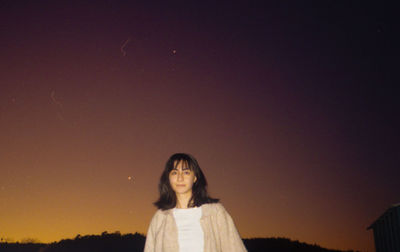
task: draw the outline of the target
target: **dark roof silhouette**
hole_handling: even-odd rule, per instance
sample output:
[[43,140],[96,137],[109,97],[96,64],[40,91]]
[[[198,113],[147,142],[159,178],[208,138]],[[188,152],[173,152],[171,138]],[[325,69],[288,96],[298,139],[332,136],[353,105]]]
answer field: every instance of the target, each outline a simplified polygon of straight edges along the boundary
[[400,203],[396,203],[396,204],[391,205],[381,216],[374,221],[371,225],[367,227],[367,230],[374,228],[379,220],[383,219],[386,215],[392,212],[399,207],[400,207]]

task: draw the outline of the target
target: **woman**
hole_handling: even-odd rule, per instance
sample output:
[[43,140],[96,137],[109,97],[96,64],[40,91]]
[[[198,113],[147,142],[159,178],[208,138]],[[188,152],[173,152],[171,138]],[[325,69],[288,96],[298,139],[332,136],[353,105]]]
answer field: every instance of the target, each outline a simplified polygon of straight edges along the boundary
[[166,163],[165,168],[160,179],[159,187],[160,197],[154,204],[158,209],[151,221],[147,234],[144,252],[247,252],[231,217],[220,203],[218,199],[214,199],[209,196],[207,192],[207,184],[206,179],[195,158],[188,154],[178,153],[171,156]]

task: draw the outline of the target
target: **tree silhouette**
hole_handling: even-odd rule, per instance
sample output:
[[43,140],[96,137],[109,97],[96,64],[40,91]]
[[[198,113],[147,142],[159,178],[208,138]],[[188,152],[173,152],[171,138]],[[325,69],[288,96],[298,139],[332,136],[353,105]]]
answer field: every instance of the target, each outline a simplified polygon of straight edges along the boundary
[[[38,243],[10,243],[4,242],[0,243],[0,252],[88,252],[143,252],[146,237],[142,234],[137,233],[133,234],[122,234],[118,231],[113,233],[109,233],[106,231],[98,235],[88,235],[82,236],[79,234],[73,239],[65,239],[48,244]],[[271,252],[342,252],[344,251],[326,249],[314,244],[314,245],[291,240],[286,238],[254,238],[243,240],[248,252],[262,252],[266,251]],[[349,252],[355,252],[353,251],[346,251]]]

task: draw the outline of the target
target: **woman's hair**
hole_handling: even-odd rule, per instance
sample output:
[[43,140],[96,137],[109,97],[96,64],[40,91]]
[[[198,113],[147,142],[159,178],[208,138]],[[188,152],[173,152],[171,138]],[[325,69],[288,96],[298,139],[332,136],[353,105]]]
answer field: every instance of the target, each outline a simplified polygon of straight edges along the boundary
[[169,174],[171,170],[175,168],[181,163],[188,168],[195,174],[196,180],[193,185],[192,190],[192,196],[188,203],[188,207],[198,207],[206,203],[215,203],[220,200],[209,197],[207,190],[207,182],[205,177],[197,161],[194,157],[189,154],[181,153],[176,153],[171,156],[167,161],[163,172],[161,176],[158,188],[159,188],[160,197],[154,204],[158,209],[167,210],[176,207],[177,200],[176,195],[171,186],[169,180]]

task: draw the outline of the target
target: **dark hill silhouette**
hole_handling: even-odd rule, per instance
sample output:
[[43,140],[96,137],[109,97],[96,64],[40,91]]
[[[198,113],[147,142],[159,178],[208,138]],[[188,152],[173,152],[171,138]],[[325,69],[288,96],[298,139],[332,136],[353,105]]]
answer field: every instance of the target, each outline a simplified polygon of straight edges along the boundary
[[11,243],[4,242],[0,243],[0,252],[37,252],[41,249],[40,248],[45,246],[47,244],[35,243]]
[[[262,252],[266,251],[271,252],[343,252],[345,251],[339,250],[335,250],[323,248],[317,245],[311,245],[309,244],[291,240],[286,238],[254,238],[250,239],[243,239],[245,245],[248,251],[249,252]],[[349,250],[345,252],[356,252],[357,251]]]
[[[73,239],[65,239],[48,244],[36,243],[0,243],[0,252],[89,252],[142,252],[144,248],[145,236],[139,233],[131,234],[125,234],[121,235],[120,232],[110,233],[104,232],[100,235],[88,235],[82,236],[78,235]],[[252,239],[243,239],[245,245],[249,252],[305,252],[344,252],[339,250],[333,250],[322,248],[317,245],[312,245],[295,241],[285,238],[254,238]],[[354,252],[351,249],[349,252]]]

